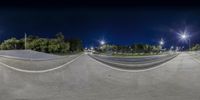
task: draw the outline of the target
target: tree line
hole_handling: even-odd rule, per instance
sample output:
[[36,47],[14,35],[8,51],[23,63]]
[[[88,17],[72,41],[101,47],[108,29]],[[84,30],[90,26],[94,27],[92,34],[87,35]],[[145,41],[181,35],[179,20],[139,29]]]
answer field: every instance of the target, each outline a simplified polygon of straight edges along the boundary
[[25,40],[24,38],[20,39],[17,39],[13,37],[9,39],[3,41],[0,46],[1,50],[4,50],[25,49],[25,46],[26,48],[26,49],[33,50],[41,52],[52,53],[62,54],[66,53],[81,52],[83,50],[82,45],[82,44],[81,40],[77,39],[65,39],[64,35],[60,32],[55,35],[55,38],[50,39],[46,38],[39,38],[41,37],[31,35],[27,36],[26,40],[26,47],[25,45]]
[[191,49],[192,51],[196,51],[200,50],[200,44],[198,44],[194,45]]
[[113,53],[117,53],[115,54],[120,53],[160,53],[158,52],[162,51],[164,50],[160,47],[162,46],[157,45],[156,47],[156,45],[140,44],[134,44],[126,46],[120,45],[110,45],[106,44],[108,45],[103,45],[98,48],[95,48],[96,51],[102,53],[109,52],[109,51]]

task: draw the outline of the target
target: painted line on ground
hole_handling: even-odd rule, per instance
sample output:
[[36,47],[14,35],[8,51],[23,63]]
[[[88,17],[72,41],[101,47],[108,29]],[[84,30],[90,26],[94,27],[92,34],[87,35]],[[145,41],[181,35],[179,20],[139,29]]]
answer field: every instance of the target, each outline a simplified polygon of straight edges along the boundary
[[0,63],[1,64],[11,69],[22,72],[29,73],[43,73],[55,70],[59,69],[73,62],[79,58],[83,55],[85,54],[82,54],[80,55],[79,56],[64,64],[57,67],[45,70],[31,71],[33,70],[26,70],[20,69],[13,67],[1,62]]
[[88,56],[94,61],[102,65],[115,70],[127,72],[142,72],[151,70],[156,69],[163,66],[167,64],[173,59],[179,56],[180,55],[178,55],[170,60],[161,64],[157,66],[146,69],[136,70],[129,70],[117,68],[110,66],[99,61],[97,61],[97,60],[93,58],[88,55],[86,56]]
[[28,58],[16,57],[4,55],[0,55],[0,57],[10,59],[20,60],[29,61],[42,61],[55,60],[65,58],[69,58],[71,56],[75,56],[73,55],[63,56],[55,58],[47,59],[39,59],[41,58],[37,59],[33,58]]

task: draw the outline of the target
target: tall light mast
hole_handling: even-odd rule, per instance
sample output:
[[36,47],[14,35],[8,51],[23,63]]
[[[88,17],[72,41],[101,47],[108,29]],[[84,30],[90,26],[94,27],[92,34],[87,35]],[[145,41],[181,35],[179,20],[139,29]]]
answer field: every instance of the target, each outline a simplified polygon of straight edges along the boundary
[[26,51],[26,44],[27,36],[25,32],[25,38],[24,42],[25,40],[24,45]]

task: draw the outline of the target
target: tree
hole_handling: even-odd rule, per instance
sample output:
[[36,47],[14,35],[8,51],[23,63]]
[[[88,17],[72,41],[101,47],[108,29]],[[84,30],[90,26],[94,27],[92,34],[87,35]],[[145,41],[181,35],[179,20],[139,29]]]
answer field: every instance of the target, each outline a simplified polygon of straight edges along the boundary
[[[40,38],[37,36],[29,35],[27,38],[26,43],[27,41],[27,46],[26,44],[27,48],[28,49],[34,50],[35,45],[38,45],[34,43]],[[23,40],[24,42],[24,39]]]
[[191,48],[194,52],[195,51],[200,50],[200,45],[198,44],[197,44]]
[[21,40],[20,43],[18,39],[17,41],[17,39],[12,37],[12,38],[9,39],[4,41],[1,45],[1,49],[6,50],[19,49],[17,48],[21,49],[18,47],[21,47]]
[[40,43],[39,44],[41,53],[42,52],[48,52],[48,43],[49,43],[48,39],[42,38],[38,40],[41,40],[39,41]]
[[152,46],[152,51],[158,53],[160,51],[160,47],[158,46]]
[[70,44],[67,40],[66,42],[64,36],[62,32],[60,32],[56,34],[56,36],[57,42],[56,40],[57,44],[57,45],[60,45],[56,47],[59,47],[58,50],[59,53],[67,53],[69,50],[70,48]]
[[144,48],[143,44],[136,44],[135,47],[136,45],[135,49],[136,47],[136,52],[139,53],[140,53],[144,52]]
[[62,32],[60,32],[56,34],[56,39],[60,42],[64,42],[64,36]]
[[57,39],[53,39],[49,40],[48,48],[48,52],[51,53],[58,53],[60,46],[61,45],[58,45]]
[[[26,40],[27,45],[27,49],[29,49],[42,52],[53,53],[68,53],[70,51],[75,52],[79,52],[83,50],[82,45],[82,44],[81,40],[77,39],[74,39],[69,41],[65,40],[64,35],[60,32],[54,36],[56,37],[52,39],[44,38],[40,38],[37,36],[29,35],[27,38],[27,42]],[[11,38],[6,40],[2,43],[1,44],[1,49],[5,50],[16,49],[24,49],[24,38],[22,39]]]
[[63,42],[65,43],[61,44],[61,53],[67,53],[68,52],[70,47],[70,43],[68,42]]
[[118,49],[117,51],[118,47],[115,45],[112,46],[112,51],[118,53]]
[[69,40],[70,46],[70,51],[73,52],[79,52],[83,50],[82,45],[82,44],[81,40],[77,39],[71,39],[73,40]]
[[105,45],[98,47],[101,48],[97,51],[101,52],[105,52],[107,50],[112,51],[114,53],[146,53],[155,52],[159,52],[160,48],[159,50],[159,46],[155,46],[146,44],[136,44],[124,46],[122,45],[112,45],[106,44],[108,45]]
[[19,41],[18,39],[17,48],[18,49],[24,49],[25,47],[24,43],[24,39],[20,39]]

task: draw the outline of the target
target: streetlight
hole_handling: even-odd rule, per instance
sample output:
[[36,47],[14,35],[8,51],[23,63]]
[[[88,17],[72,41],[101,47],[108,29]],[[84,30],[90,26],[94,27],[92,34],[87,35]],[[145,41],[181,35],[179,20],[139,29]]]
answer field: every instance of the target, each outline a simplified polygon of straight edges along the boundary
[[181,37],[182,39],[186,39],[188,37],[184,34],[182,34]]
[[162,50],[162,46],[164,45],[164,41],[162,37],[160,41],[160,43],[159,41],[161,52]]
[[188,35],[184,32],[184,33],[180,35],[182,40],[188,40],[189,49],[190,51],[190,39]]
[[100,42],[101,45],[104,45],[105,43],[104,39],[103,41],[102,39]]
[[160,44],[161,46],[164,45],[164,41],[161,37]]
[[107,43],[103,40],[101,40],[100,43],[100,49],[104,50],[103,49],[104,44],[105,45],[105,46],[105,51],[107,51],[107,45],[106,45],[105,44]]
[[174,49],[173,45],[172,47],[171,45],[171,49]]
[[27,48],[27,41],[26,43],[27,39],[27,34],[25,32],[24,37],[24,43],[25,51]]
[[160,45],[164,45],[164,42],[162,41],[160,41]]
[[94,49],[91,45],[90,49],[93,50]]

